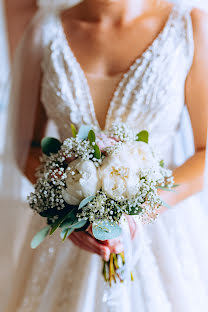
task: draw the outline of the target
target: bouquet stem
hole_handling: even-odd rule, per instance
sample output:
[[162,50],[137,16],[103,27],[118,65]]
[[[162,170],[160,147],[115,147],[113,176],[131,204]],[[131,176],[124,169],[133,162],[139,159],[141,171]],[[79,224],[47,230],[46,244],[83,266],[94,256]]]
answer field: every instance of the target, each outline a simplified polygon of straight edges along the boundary
[[[112,282],[117,283],[117,281],[121,283],[125,282],[124,281],[125,271],[125,259],[124,252],[118,254],[112,253],[110,255],[110,259],[107,261],[103,261],[103,275],[106,283],[110,285],[110,287],[112,286]],[[131,271],[131,281],[134,281],[133,275]]]

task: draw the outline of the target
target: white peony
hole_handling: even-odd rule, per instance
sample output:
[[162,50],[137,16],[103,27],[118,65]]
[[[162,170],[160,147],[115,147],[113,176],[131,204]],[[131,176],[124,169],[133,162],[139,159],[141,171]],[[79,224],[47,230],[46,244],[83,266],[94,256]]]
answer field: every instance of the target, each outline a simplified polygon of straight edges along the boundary
[[137,141],[130,144],[125,144],[123,151],[127,153],[127,157],[132,157],[132,161],[133,161],[136,168],[139,169],[146,169],[154,166],[155,167],[158,162],[156,158],[155,158],[149,145],[145,143],[140,141]]
[[86,197],[95,195],[100,188],[100,183],[99,181],[97,168],[91,160],[82,160],[78,159],[71,162],[66,170],[67,177],[66,180],[66,184],[67,188],[63,190],[63,197],[66,202],[71,205],[78,205]]
[[133,151],[132,154],[136,162],[136,164],[138,167],[138,169],[146,169],[151,171],[150,178],[156,181],[157,180],[163,179],[162,173],[161,172],[161,168],[159,164],[159,160],[157,156],[153,154],[151,147],[147,144],[143,142],[135,142],[132,146]]
[[136,175],[137,171],[137,167],[135,166],[135,162],[132,156],[130,151],[127,149],[133,144],[124,144],[122,148],[117,152],[105,158],[100,168],[100,177],[102,185],[102,190],[110,197],[114,199],[129,199],[136,195],[138,188],[138,176]]
[[123,199],[130,199],[134,197],[138,192],[140,179],[139,178],[138,173],[140,169],[148,169],[156,166],[157,162],[152,153],[150,147],[146,143],[142,142],[132,142],[123,144],[120,150],[105,158],[100,168],[100,177],[102,186],[102,190],[110,197],[116,200]]

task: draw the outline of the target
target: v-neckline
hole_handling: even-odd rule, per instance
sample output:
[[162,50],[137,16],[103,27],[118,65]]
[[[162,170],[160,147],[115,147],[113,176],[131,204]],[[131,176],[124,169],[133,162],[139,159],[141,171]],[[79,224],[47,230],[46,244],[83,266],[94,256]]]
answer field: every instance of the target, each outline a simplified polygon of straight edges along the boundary
[[152,42],[144,51],[143,53],[134,60],[125,72],[121,74],[121,77],[118,82],[112,94],[111,99],[109,102],[107,112],[105,119],[104,128],[101,127],[98,121],[97,115],[96,115],[94,102],[92,96],[87,78],[87,75],[82,68],[74,53],[71,48],[65,33],[61,17],[61,10],[57,14],[57,19],[60,30],[63,37],[64,42],[70,57],[72,57],[74,62],[78,67],[84,83],[84,85],[88,99],[88,105],[93,118],[94,125],[99,131],[104,131],[108,125],[108,122],[110,118],[111,112],[113,108],[113,104],[117,96],[119,89],[120,85],[125,81],[126,77],[130,75],[132,70],[135,66],[135,65],[140,63],[140,61],[144,58],[146,54],[151,51],[154,45],[162,38],[170,24],[176,7],[174,4],[170,12],[168,17],[164,25],[158,34]]

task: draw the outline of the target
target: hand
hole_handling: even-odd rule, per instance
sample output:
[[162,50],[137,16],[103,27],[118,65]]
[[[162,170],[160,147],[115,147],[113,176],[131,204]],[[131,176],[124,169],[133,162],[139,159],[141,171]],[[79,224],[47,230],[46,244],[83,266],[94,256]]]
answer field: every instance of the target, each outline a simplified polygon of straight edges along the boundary
[[[73,232],[69,237],[70,240],[77,246],[89,252],[99,254],[105,261],[109,261],[110,253],[119,253],[123,251],[123,246],[120,238],[113,239],[104,241],[100,241],[94,238],[92,232],[92,227],[91,225],[87,231],[88,232]],[[129,226],[132,240],[134,238],[136,231],[136,224],[133,218],[129,216],[126,216]]]

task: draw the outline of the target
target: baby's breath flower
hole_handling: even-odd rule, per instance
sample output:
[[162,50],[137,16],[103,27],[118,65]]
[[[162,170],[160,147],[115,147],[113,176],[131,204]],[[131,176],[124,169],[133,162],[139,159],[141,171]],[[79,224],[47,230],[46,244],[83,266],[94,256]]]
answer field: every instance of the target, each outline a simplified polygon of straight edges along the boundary
[[107,133],[110,137],[113,137],[119,141],[123,142],[127,142],[134,141],[135,139],[135,134],[133,130],[126,124],[121,122],[114,122],[112,125],[112,126]]

